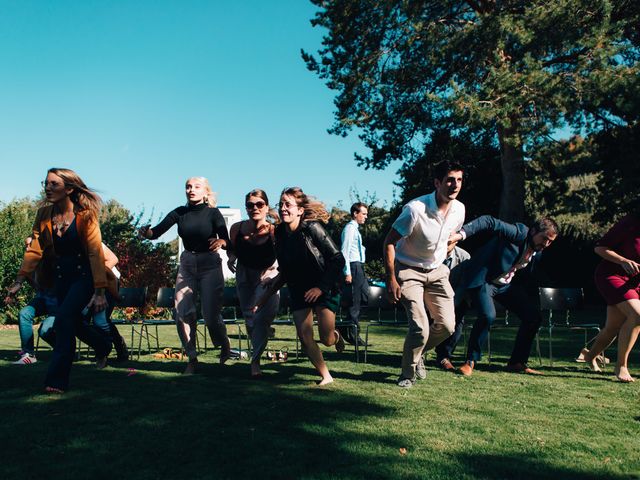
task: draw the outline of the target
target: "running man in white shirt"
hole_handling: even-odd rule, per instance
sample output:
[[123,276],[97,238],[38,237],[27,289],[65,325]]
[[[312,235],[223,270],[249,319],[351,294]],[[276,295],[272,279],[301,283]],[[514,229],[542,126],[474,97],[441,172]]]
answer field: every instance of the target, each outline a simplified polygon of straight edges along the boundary
[[[456,198],[461,190],[464,170],[462,165],[444,162],[436,166],[434,174],[435,191],[415,199],[406,204],[384,240],[384,260],[387,279],[387,292],[392,302],[402,301],[408,316],[408,332],[404,343],[402,359],[402,371],[397,383],[399,387],[407,388],[414,385],[416,378],[423,379],[426,375],[423,359],[424,353],[449,337],[454,331],[455,320],[453,290],[449,283],[449,270],[443,263],[447,255],[447,242],[450,234],[459,230],[464,223],[465,207]],[[433,319],[433,325],[429,325],[427,307]]]

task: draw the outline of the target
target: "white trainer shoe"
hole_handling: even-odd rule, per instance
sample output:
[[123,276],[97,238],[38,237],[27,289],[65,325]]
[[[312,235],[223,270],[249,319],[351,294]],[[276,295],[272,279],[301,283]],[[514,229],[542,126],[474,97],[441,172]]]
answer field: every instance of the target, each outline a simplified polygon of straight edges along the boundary
[[35,363],[37,363],[37,360],[35,356],[28,353],[23,353],[20,358],[20,359],[12,363],[15,365],[27,365]]

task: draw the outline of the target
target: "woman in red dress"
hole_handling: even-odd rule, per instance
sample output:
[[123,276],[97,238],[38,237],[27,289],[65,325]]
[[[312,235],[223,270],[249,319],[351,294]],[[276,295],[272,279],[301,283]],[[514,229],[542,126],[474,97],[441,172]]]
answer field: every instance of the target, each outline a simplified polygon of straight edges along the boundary
[[590,350],[584,356],[586,362],[594,371],[600,371],[596,359],[617,335],[618,339],[618,354],[615,374],[620,382],[633,382],[634,378],[629,373],[627,364],[629,355],[640,333],[640,213],[628,214],[612,227],[597,244],[594,251],[604,259],[595,270],[595,284],[607,303],[607,316],[605,326],[596,338]]

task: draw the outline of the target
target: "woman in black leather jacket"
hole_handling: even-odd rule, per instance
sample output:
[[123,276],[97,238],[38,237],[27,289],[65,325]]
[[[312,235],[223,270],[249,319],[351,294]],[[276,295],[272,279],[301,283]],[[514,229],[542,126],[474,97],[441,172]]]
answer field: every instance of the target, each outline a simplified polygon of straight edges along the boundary
[[329,215],[321,203],[310,198],[298,187],[284,189],[280,197],[279,211],[282,222],[275,230],[276,254],[279,266],[279,274],[274,280],[271,288],[257,303],[256,309],[261,307],[273,293],[286,283],[289,288],[291,299],[291,308],[298,335],[311,361],[321,376],[320,385],[331,383],[333,379],[324,361],[321,351],[313,338],[313,312],[317,315],[320,340],[325,346],[334,346],[339,353],[344,350],[344,341],[335,329],[335,314],[340,302],[340,289],[343,278],[342,271],[345,261],[340,251],[320,223],[328,221]]

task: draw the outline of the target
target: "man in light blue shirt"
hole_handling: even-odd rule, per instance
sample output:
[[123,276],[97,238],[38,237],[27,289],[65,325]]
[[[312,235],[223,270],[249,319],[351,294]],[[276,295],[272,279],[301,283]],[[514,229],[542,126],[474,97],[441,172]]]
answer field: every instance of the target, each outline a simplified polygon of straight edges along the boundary
[[[362,242],[362,237],[359,231],[359,226],[364,224],[368,216],[368,209],[365,203],[357,202],[352,205],[350,211],[352,219],[345,226],[341,235],[341,250],[345,260],[344,272],[346,288],[351,291],[352,302],[348,310],[347,321],[358,326],[357,333],[359,330],[359,319],[361,304],[367,302],[369,289],[364,270],[365,254],[365,248]],[[365,343],[358,334],[354,335],[352,327],[340,327],[340,332],[346,341],[352,344],[358,343],[364,347]]]

